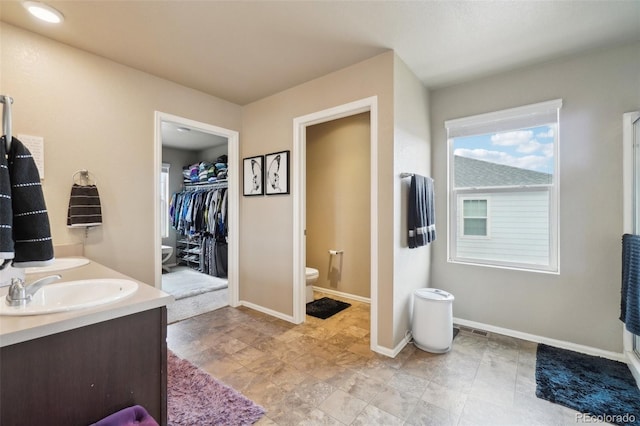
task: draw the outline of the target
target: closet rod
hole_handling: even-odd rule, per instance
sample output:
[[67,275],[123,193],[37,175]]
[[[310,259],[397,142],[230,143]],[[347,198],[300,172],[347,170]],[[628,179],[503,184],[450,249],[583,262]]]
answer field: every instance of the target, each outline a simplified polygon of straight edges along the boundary
[[3,109],[3,117],[2,119],[3,133],[6,137],[6,150],[8,153],[11,147],[12,137],[12,127],[11,106],[13,102],[13,98],[9,96],[4,95],[0,95],[0,102],[2,102],[4,106]]
[[193,184],[185,183],[184,189],[190,191],[200,190],[213,189],[224,188],[228,188],[228,181],[220,181],[218,182],[198,184],[197,183]]

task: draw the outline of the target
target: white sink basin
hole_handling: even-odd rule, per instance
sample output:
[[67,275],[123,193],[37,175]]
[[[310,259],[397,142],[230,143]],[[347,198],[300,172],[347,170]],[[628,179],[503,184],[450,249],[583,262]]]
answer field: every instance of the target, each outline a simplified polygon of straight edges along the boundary
[[88,279],[82,280],[65,282],[46,285],[40,289],[29,303],[24,306],[11,307],[7,305],[4,299],[5,291],[0,302],[0,315],[20,316],[48,314],[88,308],[114,302],[127,297],[136,292],[138,285],[135,281],[123,279]]
[[73,268],[79,267],[90,263],[90,259],[79,257],[65,257],[61,258],[54,258],[53,263],[47,266],[39,267],[33,267],[25,268],[25,274],[46,273],[50,273]]

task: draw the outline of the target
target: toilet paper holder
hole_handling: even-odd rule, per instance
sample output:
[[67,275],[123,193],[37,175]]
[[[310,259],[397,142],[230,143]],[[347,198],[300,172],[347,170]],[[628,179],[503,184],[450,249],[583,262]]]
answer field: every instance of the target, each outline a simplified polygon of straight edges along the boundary
[[329,254],[332,255],[336,255],[345,253],[344,252],[344,250],[329,250]]

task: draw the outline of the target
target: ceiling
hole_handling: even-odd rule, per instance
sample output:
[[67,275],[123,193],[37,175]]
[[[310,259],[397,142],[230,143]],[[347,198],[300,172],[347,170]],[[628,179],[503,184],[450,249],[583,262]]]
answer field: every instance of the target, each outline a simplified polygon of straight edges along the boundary
[[162,121],[161,128],[162,146],[167,147],[199,151],[221,145],[226,145],[228,142],[227,138],[215,134],[207,133],[191,127],[167,121]]
[[64,14],[66,20],[60,25],[42,24],[30,16],[18,1],[2,0],[0,4],[0,20],[143,71],[210,94],[237,104],[243,105],[361,61],[392,48],[427,87],[436,88],[498,72],[545,61],[585,50],[640,40],[640,1],[522,1],[245,1],[104,1],[98,0],[46,1]]

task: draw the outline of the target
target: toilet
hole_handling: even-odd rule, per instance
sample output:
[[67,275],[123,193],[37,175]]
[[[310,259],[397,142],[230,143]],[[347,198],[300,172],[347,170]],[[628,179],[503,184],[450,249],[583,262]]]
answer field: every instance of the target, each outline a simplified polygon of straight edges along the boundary
[[313,292],[313,285],[317,280],[319,276],[319,272],[317,269],[306,267],[306,303],[312,302],[314,301]]
[[163,245],[161,246],[162,252],[162,261],[163,265],[162,268],[164,272],[170,272],[170,270],[168,266],[164,266],[164,263],[168,261],[171,257],[173,253],[173,246]]

